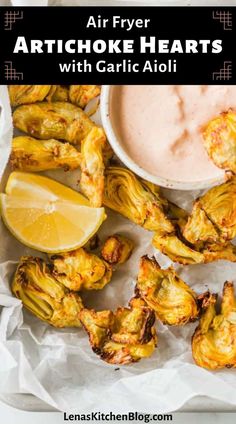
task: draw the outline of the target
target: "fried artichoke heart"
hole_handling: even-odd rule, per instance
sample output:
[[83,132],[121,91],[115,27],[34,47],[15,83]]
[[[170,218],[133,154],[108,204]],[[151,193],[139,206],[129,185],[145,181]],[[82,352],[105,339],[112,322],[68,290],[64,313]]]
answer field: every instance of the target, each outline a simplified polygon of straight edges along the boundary
[[171,234],[159,235],[161,234],[156,233],[153,238],[152,242],[153,246],[166,255],[173,261],[184,265],[202,263],[208,263],[219,260],[225,260],[233,262],[236,262],[236,246],[230,243],[219,244],[213,243],[205,244],[201,245],[197,245],[190,247],[187,241],[183,241],[175,235]]
[[[183,264],[202,263],[205,261],[204,254],[188,242],[181,234],[188,220],[188,213],[176,205],[168,201],[161,195],[159,187],[137,177],[130,171],[124,168],[116,167],[108,167],[105,172],[105,176],[104,205],[120,213],[135,223],[142,226],[148,230],[154,231],[153,245],[163,253],[169,256],[172,260]],[[210,260],[210,255],[207,259]]]
[[236,177],[217,187],[210,189],[206,194],[196,201],[191,214],[174,204],[168,201],[161,195],[159,187],[137,177],[130,171],[124,168],[116,167],[108,167],[105,172],[104,205],[120,213],[135,223],[155,232],[152,243],[154,247],[174,261],[183,264],[192,264],[209,262],[221,259],[236,262],[236,248],[229,241],[236,236]]
[[96,97],[100,94],[101,89],[99,85],[70,85],[69,92],[69,98],[72,103],[82,108],[86,108],[85,107],[89,102],[91,100]]
[[40,140],[26,136],[20,136],[14,138],[12,142],[12,150],[10,158],[11,165],[14,170],[18,170],[32,172],[43,171],[53,169],[62,168],[66,171],[76,169],[81,165],[81,153],[76,150],[76,148],[68,143],[63,143],[55,139],[45,140]]
[[[153,238],[152,242],[153,246],[165,255],[169,257],[172,261],[180,263],[184,265],[190,264],[205,263],[205,258],[203,253],[194,249],[194,247],[190,247],[187,243],[183,241],[175,234],[160,234],[156,232]],[[210,262],[210,255],[209,260]]]
[[99,127],[78,107],[69,103],[63,102],[43,102],[30,105],[21,106],[15,110],[13,117],[14,125],[19,129],[37,138],[45,140],[53,138],[67,141],[73,144],[81,144],[81,159],[80,164],[82,173],[80,182],[83,193],[87,196],[94,207],[100,207],[102,203],[104,184],[104,171],[105,165],[113,153],[108,143],[103,129]]
[[166,216],[163,208],[169,204],[166,199],[162,198],[158,190],[154,190],[154,185],[140,179],[127,169],[119,167],[110,167],[106,169],[105,174],[104,205],[118,212],[132,221],[148,230],[155,231],[170,232],[175,230],[170,220]]
[[218,167],[223,169],[230,170],[236,174],[236,112],[230,111],[222,113],[217,117],[213,119],[208,123],[203,132],[204,146],[209,156]]
[[97,312],[93,310],[83,309],[80,313],[80,318],[81,322],[88,334],[91,346],[94,352],[103,360],[109,363],[123,365],[138,361],[143,358],[151,356],[157,344],[157,338],[154,326],[155,318],[154,312],[139,298],[134,298],[130,300],[129,308],[118,308],[115,313],[108,310]]
[[174,261],[183,264],[191,264],[211,262],[220,259],[236,262],[236,249],[229,241],[236,236],[236,177],[217,187],[212,188],[203,196],[197,200],[190,215],[183,209],[168,201],[161,195],[159,187],[137,177],[130,171],[124,168],[116,167],[108,167],[105,172],[104,205],[120,213],[135,223],[155,232],[152,243],[154,247]]
[[192,243],[206,242],[213,243],[224,243],[233,239],[236,235],[236,175],[226,182],[209,190],[195,202],[192,212],[183,231],[183,235],[185,239]]
[[222,244],[209,244],[205,245],[204,250],[203,248],[204,262],[207,263],[212,262],[218,260],[225,260],[233,262],[236,262],[236,246],[231,243],[226,243]]
[[91,290],[96,290],[101,289],[110,282],[112,275],[112,270],[109,264],[95,255],[87,252],[84,248],[79,248],[79,249],[72,251],[51,256],[50,258],[52,265],[52,274],[58,281],[71,290],[78,291],[82,289]]
[[233,177],[225,183],[212,188],[196,201],[190,215],[169,202],[168,216],[176,230],[172,233],[156,231],[153,240],[153,245],[175,262],[183,264],[204,263],[222,259],[236,262],[236,247],[229,241],[236,236],[236,177]]
[[199,309],[197,297],[193,290],[183,281],[178,277],[173,269],[169,268],[165,270],[161,269],[159,265],[154,258],[148,258],[146,255],[141,258],[138,277],[136,287],[136,293],[146,302],[149,307],[155,311],[156,315],[164,324],[173,325],[184,325],[197,319],[199,314]]
[[120,264],[122,264],[128,260],[133,250],[134,246],[134,245],[133,241],[122,235],[116,234],[109,237],[108,238],[105,242],[102,249],[101,254],[104,260],[113,265]]
[[67,102],[42,102],[33,104],[20,106],[13,112],[13,123],[16,128],[34,137],[41,139],[49,139],[53,138],[70,142],[72,144],[80,144],[83,139],[87,136],[90,131],[95,125],[85,113],[83,110],[78,107]]
[[71,292],[67,289],[58,281],[55,278],[50,271],[50,267],[40,258],[28,257],[27,256],[21,258],[12,283],[12,292],[17,298],[21,299],[24,306],[39,318],[55,327],[80,327],[81,325],[79,317],[79,313],[83,307],[82,301],[79,295]]
[[99,207],[102,205],[104,189],[104,173],[105,167],[104,152],[107,148],[107,143],[106,136],[103,129],[98,127],[94,127],[89,133],[83,141],[82,139],[81,148],[81,153],[82,157],[81,166],[81,173],[80,186],[82,191],[89,199],[93,207]]
[[208,297],[203,304],[204,311],[199,324],[192,338],[192,351],[193,357],[197,365],[212,370],[219,369],[224,367],[231,368],[236,368],[236,303],[234,295],[234,285],[230,282],[226,282],[224,285],[222,301],[220,314],[216,314],[215,304],[218,296],[214,294],[209,294]]
[[69,101],[69,90],[68,86],[62,85],[51,85],[51,88],[48,94],[45,98],[44,100],[46,100],[50,102],[57,102],[57,101],[61,102],[65,102]]
[[51,87],[51,85],[9,85],[8,88],[11,106],[15,107],[19,105],[33,103],[41,101],[47,96],[50,91]]
[[184,238],[182,234],[187,222],[189,214],[183,209],[176,205],[171,202],[168,202],[168,207],[166,207],[166,214],[172,225],[175,230],[170,232],[156,231],[152,241],[153,246],[166,255],[172,260],[176,262],[180,263],[184,265],[190,264],[203,263],[205,260],[204,254],[198,250],[186,240]]

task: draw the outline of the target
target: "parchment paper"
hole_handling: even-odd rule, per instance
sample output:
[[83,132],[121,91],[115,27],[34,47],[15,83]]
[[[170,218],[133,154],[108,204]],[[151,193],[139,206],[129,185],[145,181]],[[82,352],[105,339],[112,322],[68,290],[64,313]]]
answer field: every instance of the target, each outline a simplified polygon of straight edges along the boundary
[[[0,393],[29,393],[33,394],[59,410],[84,413],[94,411],[125,413],[129,411],[136,411],[152,413],[163,413],[178,409],[189,399],[198,395],[205,395],[236,406],[236,382],[234,370],[225,370],[212,373],[194,365],[190,347],[191,337],[197,324],[189,324],[182,328],[164,326],[160,323],[157,324],[158,336],[158,347],[150,359],[145,359],[134,365],[119,367],[109,365],[103,362],[91,351],[87,336],[82,329],[55,329],[43,323],[22,308],[21,302],[12,296],[9,286],[18,261],[21,255],[30,254],[39,255],[39,253],[25,247],[12,237],[0,221]],[[119,305],[126,305],[132,295],[138,268],[139,258],[144,254],[154,255],[162,267],[170,266],[171,261],[153,249],[150,244],[152,234],[136,226],[127,220],[108,210],[108,218],[99,231],[99,236],[102,241],[111,233],[118,232],[125,234],[134,240],[136,247],[130,260],[114,272],[113,281],[101,291],[82,293],[85,305],[97,309],[107,308],[114,309]],[[203,292],[208,288],[214,292],[221,292],[225,279],[236,281],[236,264],[220,261],[211,264],[186,266],[175,266],[181,277],[199,293]],[[0,176],[5,169],[10,150],[12,130],[10,110],[6,87],[0,85]],[[189,209],[193,200],[199,193],[179,192],[166,190],[165,194],[178,204]],[[69,173],[50,171],[48,175],[76,189],[77,172]],[[2,180],[2,190],[9,171],[7,167]],[[81,2],[71,2],[61,1],[62,4],[81,4]],[[93,118],[99,121],[99,113]],[[228,0],[227,4],[236,4]]]
[[[94,410],[124,412],[132,410],[152,413],[176,410],[190,398],[196,395],[206,395],[236,405],[236,388],[235,371],[229,370],[211,373],[194,365],[191,357],[190,340],[196,324],[190,324],[182,328],[171,328],[157,323],[159,339],[158,347],[152,357],[134,365],[121,367],[108,365],[100,360],[90,349],[87,336],[82,329],[67,329],[57,330],[43,323],[26,311],[22,311],[21,302],[12,296],[9,286],[17,261],[23,254],[39,254],[23,246],[12,237],[1,222],[0,227],[0,305],[2,306],[0,318],[0,391],[7,393],[32,393],[60,410],[85,412]],[[108,218],[99,232],[99,236],[102,241],[111,233],[118,232],[125,234],[134,240],[136,247],[131,259],[116,270],[111,283],[101,291],[82,293],[85,305],[97,309],[109,308],[114,309],[119,305],[126,305],[132,295],[138,268],[139,258],[144,254],[154,254],[163,267],[169,266],[170,260],[151,248],[150,241],[153,234],[136,226],[127,220],[108,210]],[[213,291],[220,292],[225,279],[234,280],[236,273],[236,265],[222,261],[213,264],[176,267],[181,276],[199,293],[205,291],[208,287]],[[10,147],[12,129],[6,87],[0,87],[1,109],[0,124],[1,170],[5,166]],[[175,192],[166,190],[166,195],[184,207],[191,208],[191,201],[198,193]],[[76,188],[77,172],[67,173],[63,171],[51,171],[46,174]],[[99,111],[93,119],[99,122]],[[10,171],[6,168],[4,181]]]

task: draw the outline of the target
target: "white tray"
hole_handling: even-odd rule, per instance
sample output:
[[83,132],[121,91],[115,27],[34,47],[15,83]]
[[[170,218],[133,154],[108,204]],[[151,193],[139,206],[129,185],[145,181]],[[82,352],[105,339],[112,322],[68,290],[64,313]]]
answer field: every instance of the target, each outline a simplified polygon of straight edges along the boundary
[[[17,409],[26,411],[31,412],[56,412],[57,410],[44,402],[38,398],[30,394],[21,394],[9,395],[0,393],[0,400],[4,403],[8,405]],[[236,411],[236,407],[217,400],[198,396],[188,401],[183,407],[178,410],[178,412],[228,412],[235,413]],[[79,408],[77,412],[79,413]]]
[[[8,6],[11,4],[15,6],[34,5],[39,5],[43,6],[47,4],[54,6],[60,5],[73,6],[79,5],[82,6],[107,6],[105,5],[122,6],[138,5],[147,6],[187,6],[236,6],[236,0],[208,0],[207,5],[204,0],[112,0],[48,0],[39,0],[35,1],[29,0],[0,0],[0,6]],[[0,393],[0,400],[6,404],[17,409],[32,412],[55,412],[57,410],[33,395],[29,394],[8,394]],[[212,398],[196,396],[188,401],[186,404],[177,411],[179,412],[236,412],[236,406],[230,405]]]

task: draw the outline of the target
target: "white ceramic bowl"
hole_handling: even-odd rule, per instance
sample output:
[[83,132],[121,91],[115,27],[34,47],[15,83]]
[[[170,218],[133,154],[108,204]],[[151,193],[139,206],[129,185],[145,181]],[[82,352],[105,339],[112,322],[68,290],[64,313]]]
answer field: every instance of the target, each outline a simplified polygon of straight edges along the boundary
[[168,188],[172,189],[185,190],[195,190],[207,188],[211,186],[219,184],[225,181],[223,174],[216,178],[210,178],[192,182],[177,181],[156,176],[148,172],[142,168],[127,154],[120,141],[119,138],[114,129],[110,118],[111,114],[111,105],[112,85],[103,85],[101,92],[101,99],[100,103],[102,124],[105,130],[109,142],[118,158],[131,170],[136,174],[145,179],[157,185]]

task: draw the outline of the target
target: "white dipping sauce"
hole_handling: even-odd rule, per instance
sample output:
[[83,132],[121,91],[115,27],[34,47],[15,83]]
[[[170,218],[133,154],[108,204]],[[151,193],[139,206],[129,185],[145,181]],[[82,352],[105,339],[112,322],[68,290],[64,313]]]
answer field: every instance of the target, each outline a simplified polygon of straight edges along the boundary
[[222,112],[236,108],[236,86],[209,86],[205,85],[187,86],[170,85],[166,86],[151,85],[147,86],[137,85],[121,85],[112,88],[111,119],[115,130],[125,150],[135,163],[153,175],[177,181],[192,182],[210,178],[218,178],[223,175],[223,171],[216,167],[208,157],[203,145],[202,128],[213,118]]

